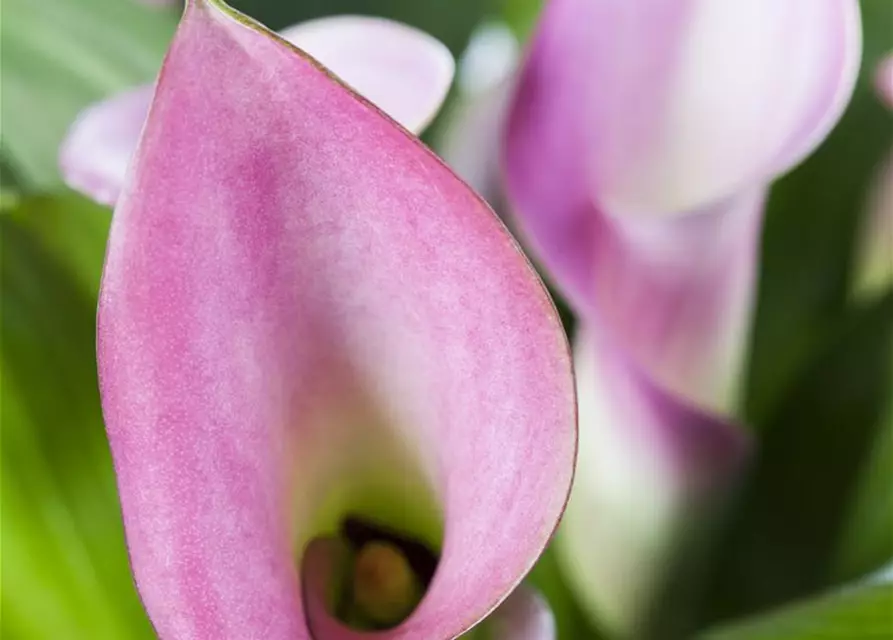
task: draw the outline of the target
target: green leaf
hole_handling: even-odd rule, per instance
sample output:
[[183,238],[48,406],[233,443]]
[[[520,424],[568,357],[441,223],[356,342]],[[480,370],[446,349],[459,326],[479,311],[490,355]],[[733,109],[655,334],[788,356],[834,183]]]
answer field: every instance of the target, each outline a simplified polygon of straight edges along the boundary
[[839,580],[848,580],[863,574],[893,558],[893,392],[887,396],[887,404],[883,426],[872,443],[870,458],[862,471],[855,490],[840,538],[832,575]]
[[889,584],[865,584],[858,587],[842,590],[747,621],[704,634],[698,640],[888,640],[893,632],[893,587]]
[[2,368],[0,412],[3,516],[0,525],[3,548],[0,636],[11,639],[56,640],[152,638],[153,634],[133,587],[124,541],[111,461],[102,423],[94,355],[96,299],[110,212],[68,193],[57,197],[27,198],[0,216],[0,277],[2,285],[0,361]]
[[892,388],[890,351],[893,347],[893,291],[872,306],[854,313],[836,337],[811,363],[766,424],[757,461],[725,545],[724,562],[717,569],[718,583],[713,590],[715,612],[721,616],[738,615],[799,597],[831,584],[839,543],[845,532],[845,522],[879,433],[885,402]]
[[175,26],[175,13],[146,7],[133,0],[3,0],[0,27],[3,49],[0,65],[3,81],[1,154],[4,167],[4,181],[36,188],[51,187],[59,183],[56,161],[58,148],[64,134],[81,109],[93,102],[125,88],[149,81],[156,75]]
[[893,46],[893,3],[888,0],[862,0],[865,51],[859,84],[844,118],[819,150],[808,160],[774,187],[770,198],[763,237],[761,273],[747,384],[746,411],[748,422],[760,431],[768,427],[766,419],[823,343],[836,332],[848,313],[853,252],[861,217],[867,212],[868,188],[893,145],[893,115],[878,98],[874,85],[876,64]]

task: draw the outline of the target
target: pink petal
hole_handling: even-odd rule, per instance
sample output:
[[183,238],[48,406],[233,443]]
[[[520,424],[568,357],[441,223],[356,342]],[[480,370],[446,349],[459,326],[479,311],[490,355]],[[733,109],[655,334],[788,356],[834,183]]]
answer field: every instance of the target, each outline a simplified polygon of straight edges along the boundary
[[[569,491],[575,452],[575,402],[569,355],[557,315],[532,269],[491,211],[424,146],[297,51],[220,2],[191,1],[165,64],[130,177],[113,218],[99,310],[98,351],[104,413],[116,466],[133,571],[147,609],[162,640],[292,639],[309,637],[296,558],[311,538],[332,532],[312,526],[341,489],[365,489],[363,469],[412,495],[431,485],[443,509],[444,533],[440,564],[424,600],[404,624],[375,638],[451,638],[475,624],[506,597],[531,567],[553,532]],[[410,517],[415,509],[396,503],[395,510]]]
[[[575,360],[579,399],[580,441],[578,469],[569,505],[555,546],[572,587],[596,619],[621,638],[640,635],[656,598],[667,597],[662,591],[668,567],[678,558],[680,537],[702,525],[710,517],[717,501],[723,500],[739,478],[750,447],[744,432],[736,425],[687,406],[655,386],[631,363],[624,353],[597,331],[578,338]],[[702,547],[687,557],[705,554]]]
[[[720,413],[733,409],[747,335],[755,283],[763,199],[762,191],[746,193],[685,217],[666,220],[641,220],[610,216],[593,205],[575,157],[559,141],[571,131],[553,131],[534,152],[520,136],[509,135],[506,154],[507,189],[514,200],[519,226],[558,286],[587,323],[598,325],[655,382],[691,403]],[[566,128],[560,119],[550,126]]]
[[574,162],[592,197],[616,214],[654,217],[702,208],[745,188],[761,184],[800,161],[824,138],[847,104],[857,76],[861,53],[859,6],[857,0],[750,0],[746,2],[713,2],[709,0],[648,1],[632,3],[621,0],[553,0],[548,4],[522,76],[510,129],[515,153],[535,154],[543,146],[557,147]]
[[692,404],[717,413],[730,414],[737,408],[738,393],[755,292],[764,192],[741,195],[714,208],[675,220],[639,221],[592,216],[589,296],[582,312],[591,325],[599,327],[648,377],[666,390]]
[[[314,56],[360,93],[413,132],[420,133],[438,112],[448,92],[454,73],[454,61],[448,49],[433,37],[406,25],[384,19],[353,16],[341,16],[314,20],[291,27],[282,32],[282,37]],[[67,185],[103,204],[114,205],[122,187],[130,158],[134,151],[152,99],[152,86],[145,86],[124,93],[94,105],[83,112],[71,128],[60,150],[60,169]]]
[[893,54],[889,54],[879,65],[876,74],[876,84],[879,93],[888,106],[893,110]]
[[130,160],[138,142],[153,95],[153,85],[147,85],[132,89],[90,107],[81,113],[70,129],[60,149],[59,164],[64,181],[69,187],[86,195],[100,204],[113,206],[120,194]]

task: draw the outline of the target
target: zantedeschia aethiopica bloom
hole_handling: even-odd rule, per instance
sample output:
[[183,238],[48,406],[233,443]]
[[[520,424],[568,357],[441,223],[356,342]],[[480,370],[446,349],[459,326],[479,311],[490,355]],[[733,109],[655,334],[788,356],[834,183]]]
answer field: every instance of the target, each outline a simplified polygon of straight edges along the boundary
[[[454,73],[454,61],[448,49],[433,37],[406,25],[381,18],[357,16],[335,16],[302,23],[281,31],[282,37],[311,55],[353,88],[410,130],[417,133],[424,129],[438,111],[448,92]],[[152,100],[154,85],[147,85],[130,90],[93,106],[83,112],[71,129],[60,150],[60,168],[67,185],[104,204],[114,205],[124,182],[129,160],[135,149]]]
[[[147,120],[113,218],[99,306],[98,351],[103,408],[118,478],[129,549],[138,588],[160,638],[168,640],[270,639],[449,639],[469,629],[509,596],[544,548],[564,508],[572,477],[576,440],[574,388],[568,349],[556,312],[535,273],[490,209],[413,136],[347,88],[309,57],[217,0],[192,0],[157,81]],[[521,590],[498,609],[491,624],[548,639],[552,624],[540,601]]]
[[585,335],[577,343],[580,447],[578,476],[558,543],[564,565],[587,606],[610,628],[627,633],[645,624],[675,544],[705,505],[727,495],[746,458],[748,440],[733,420],[753,300],[763,203],[770,182],[813,150],[841,115],[854,86],[862,49],[857,0],[640,1],[610,0],[550,0],[520,75],[503,148],[507,192],[528,242],[579,315]]

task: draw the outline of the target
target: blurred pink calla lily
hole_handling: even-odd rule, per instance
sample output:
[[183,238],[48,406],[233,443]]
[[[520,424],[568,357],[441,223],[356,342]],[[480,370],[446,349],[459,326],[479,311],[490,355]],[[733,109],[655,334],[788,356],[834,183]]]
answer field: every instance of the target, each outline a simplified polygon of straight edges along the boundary
[[[475,625],[511,594],[548,542],[568,499],[576,447],[576,409],[570,355],[556,312],[534,271],[488,207],[414,137],[343,85],[305,54],[217,0],[191,0],[165,62],[112,222],[99,306],[98,353],[103,409],[118,479],[127,539],[137,586],[159,637],[164,640],[416,638],[452,639]],[[550,638],[549,616],[541,601],[521,590],[495,612],[492,625],[516,630],[511,637]],[[400,593],[413,610],[367,632],[347,626],[332,588],[347,599],[371,596],[384,611]],[[376,555],[343,532],[358,521],[379,535]],[[412,550],[427,549],[437,563],[421,572]],[[415,580],[422,583],[416,601],[405,597]],[[355,579],[342,570],[354,557]]]
[[580,318],[585,335],[577,341],[578,392],[580,399],[580,458],[578,476],[557,546],[567,572],[588,608],[609,628],[627,635],[642,627],[681,531],[729,494],[746,461],[749,440],[734,420],[755,288],[763,200],[771,181],[810,153],[833,127],[849,100],[861,60],[860,14],[857,0],[730,1],[690,0],[627,2],[620,0],[549,0],[518,80],[503,147],[507,195],[524,236]]
[[888,54],[879,65],[876,75],[876,82],[878,93],[888,106],[893,110],[893,54]]
[[[455,64],[449,50],[432,36],[404,24],[381,18],[358,16],[332,16],[298,24],[282,31],[281,37],[308,53],[357,91],[411,131],[419,133],[429,124],[442,105],[453,79]],[[131,156],[134,152],[154,94],[154,85],[145,85],[121,93],[86,109],[72,126],[61,147],[59,159],[61,173],[68,186],[103,204],[114,205],[123,184]]]
[[851,95],[861,58],[861,33],[858,3],[853,0],[756,0],[716,3],[709,0],[648,1],[631,3],[620,0],[549,0],[523,74],[515,120],[523,120],[529,135],[562,126],[577,132],[575,153],[579,176],[593,191],[599,205],[612,213],[641,217],[678,215],[703,208],[741,190],[768,182],[810,153],[841,114]]

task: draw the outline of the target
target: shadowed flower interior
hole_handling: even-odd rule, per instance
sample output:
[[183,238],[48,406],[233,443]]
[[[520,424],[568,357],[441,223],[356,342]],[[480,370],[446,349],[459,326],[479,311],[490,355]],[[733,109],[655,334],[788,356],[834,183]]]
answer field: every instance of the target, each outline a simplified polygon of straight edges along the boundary
[[[357,401],[351,404],[349,394],[342,390],[328,394],[320,390],[313,398],[330,405],[319,410],[302,410],[301,424],[294,429],[293,459],[306,459],[306,464],[291,482],[296,563],[299,567],[308,544],[317,539],[338,540],[339,558],[336,576],[332,576],[327,612],[359,629],[391,628],[407,617],[418,603],[434,576],[443,539],[443,516],[436,484],[436,455],[424,449],[424,438],[411,422],[400,428],[399,407],[390,412],[372,401],[369,394],[357,394]],[[318,426],[316,432],[309,430],[307,421]]]

